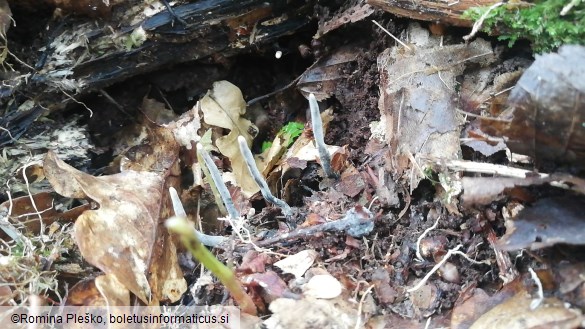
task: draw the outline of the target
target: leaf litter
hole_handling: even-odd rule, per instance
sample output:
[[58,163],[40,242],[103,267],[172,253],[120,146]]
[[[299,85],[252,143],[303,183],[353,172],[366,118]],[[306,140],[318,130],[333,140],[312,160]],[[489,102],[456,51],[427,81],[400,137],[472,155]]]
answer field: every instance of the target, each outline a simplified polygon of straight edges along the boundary
[[[455,328],[511,327],[528,328],[550,326],[573,328],[583,324],[583,285],[579,264],[559,254],[582,246],[581,225],[583,183],[578,169],[567,173],[564,167],[542,170],[542,162],[559,155],[548,130],[542,139],[539,130],[522,130],[516,118],[543,115],[561,132],[561,159],[579,159],[579,90],[569,86],[573,126],[546,111],[546,106],[530,107],[542,97],[530,84],[550,58],[579,54],[581,49],[561,49],[558,54],[538,59],[521,79],[508,102],[504,98],[520,74],[514,66],[502,75],[502,60],[489,42],[479,39],[464,45],[437,37],[416,23],[405,29],[407,47],[395,46],[378,49],[377,69],[360,47],[342,47],[322,59],[300,76],[297,86],[303,95],[313,94],[333,107],[321,113],[324,122],[334,127],[326,136],[332,166],[340,178],[330,179],[321,169],[322,161],[309,123],[293,145],[276,137],[267,153],[256,155],[255,163],[273,192],[295,207],[294,217],[284,218],[279,209],[265,204],[236,143],[240,135],[250,147],[258,131],[246,106],[243,91],[227,81],[217,81],[202,99],[179,117],[162,102],[143,96],[141,138],[118,149],[120,164],[109,166],[114,175],[93,176],[65,164],[50,152],[42,168],[53,189],[65,197],[83,200],[81,208],[57,211],[48,192],[11,199],[0,207],[10,222],[0,222],[5,238],[19,238],[18,216],[51,227],[55,221],[75,217],[74,236],[82,257],[103,272],[93,279],[82,280],[70,289],[69,302],[79,305],[130,304],[133,294],[144,303],[176,302],[187,295],[198,303],[213,301],[218,285],[212,279],[188,292],[179,258],[185,252],[160,224],[172,215],[168,187],[176,188],[189,215],[203,232],[224,237],[232,225],[231,249],[218,248],[218,258],[234,263],[238,279],[245,284],[258,309],[271,316],[263,322],[267,328],[354,327],[395,324],[407,327],[450,325]],[[366,147],[339,132],[352,80],[365,61],[380,74],[379,129]],[[221,217],[219,201],[202,180],[194,145],[201,142],[223,174],[219,183],[225,184],[241,215],[238,224],[205,220]],[[340,32],[343,19],[354,23],[373,14],[364,3],[347,7],[320,29],[324,39]],[[534,166],[512,162],[513,156],[502,156],[508,149],[533,157]],[[350,126],[344,129],[367,139],[370,127]],[[493,128],[515,113],[507,130]],[[13,298],[13,287],[0,291],[1,300]],[[27,223],[29,230],[46,234],[38,224]],[[194,175],[194,183],[185,185],[184,172]],[[0,267],[2,277],[14,280],[6,267]],[[492,103],[491,112],[473,107]],[[564,71],[560,80],[574,81]],[[488,123],[479,126],[473,115]],[[532,103],[523,104],[526,91]],[[495,129],[501,140],[490,135]],[[522,142],[535,149],[522,149]],[[491,121],[484,115],[500,116]]]

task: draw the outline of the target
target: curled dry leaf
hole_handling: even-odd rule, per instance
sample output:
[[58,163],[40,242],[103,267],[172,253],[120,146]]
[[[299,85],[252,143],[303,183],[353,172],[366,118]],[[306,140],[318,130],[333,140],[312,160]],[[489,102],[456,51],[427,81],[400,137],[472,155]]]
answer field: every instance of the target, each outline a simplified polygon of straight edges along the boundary
[[585,66],[581,64],[585,59],[585,47],[576,45],[565,45],[560,48],[558,53],[545,54],[537,57],[535,61],[523,74],[508,99],[508,108],[498,117],[503,121],[485,120],[482,124],[482,129],[491,134],[501,135],[507,137],[507,145],[514,152],[531,156],[538,162],[543,159],[559,161],[568,161],[582,165],[585,158],[585,124]]
[[260,253],[256,251],[250,250],[244,256],[242,260],[242,264],[236,269],[241,272],[252,273],[261,273],[266,272],[265,265],[273,262],[269,254],[264,253]]
[[190,110],[181,115],[178,119],[170,123],[167,127],[172,131],[174,136],[176,140],[180,145],[185,147],[189,150],[192,149],[193,145],[200,141],[201,137],[197,133],[201,126],[200,118],[199,113],[199,102]]
[[200,100],[200,104],[203,114],[205,123],[230,130],[228,135],[221,137],[216,140],[216,146],[222,154],[230,159],[233,172],[236,178],[237,184],[241,187],[244,194],[250,196],[259,191],[259,187],[250,175],[240,151],[237,141],[237,136],[243,136],[250,146],[254,136],[258,133],[258,128],[242,116],[246,113],[246,103],[239,88],[227,81],[218,81],[213,84],[213,88]]
[[317,36],[322,36],[347,24],[352,23],[363,20],[374,13],[375,9],[364,1],[359,1],[358,3],[346,9],[342,12],[336,15],[328,21],[323,24],[319,24],[319,27],[317,32]]
[[264,297],[269,301],[278,298],[283,297],[283,296],[287,290],[287,285],[278,275],[278,274],[272,271],[267,271],[264,273],[254,273],[247,275],[242,278],[242,282],[248,286],[260,286],[265,294]]
[[[10,200],[0,204],[0,213],[11,208],[11,213],[7,216],[19,222],[24,223],[28,230],[34,234],[39,234],[41,226],[39,219],[40,214],[42,222],[45,226],[51,225],[57,219],[73,222],[83,211],[90,209],[88,204],[82,205],[63,212],[58,211],[53,205],[53,195],[48,192],[43,192],[32,195],[32,198],[39,212],[38,215],[31,201],[31,197],[27,195]],[[0,223],[0,239],[8,240],[7,229],[4,227],[5,223]]]
[[56,157],[53,152],[49,152],[44,162],[45,175],[58,193],[67,197],[92,199],[100,205],[100,209],[85,211],[77,220],[74,227],[74,235],[81,253],[88,262],[115,278],[145,303],[149,303],[151,296],[151,290],[146,276],[156,235],[161,198],[162,176],[156,173],[128,171],[116,175],[97,177],[84,173],[68,165]]
[[356,60],[360,52],[357,47],[343,47],[326,57],[321,59],[313,66],[303,73],[297,85],[298,88],[306,98],[312,92],[318,101],[326,99],[330,97],[336,93],[339,80],[348,78],[351,73],[344,70],[348,64]]

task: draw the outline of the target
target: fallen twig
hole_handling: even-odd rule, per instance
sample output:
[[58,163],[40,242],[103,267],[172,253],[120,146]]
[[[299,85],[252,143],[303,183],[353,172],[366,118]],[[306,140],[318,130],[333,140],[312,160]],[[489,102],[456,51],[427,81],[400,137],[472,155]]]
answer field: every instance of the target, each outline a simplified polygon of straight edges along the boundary
[[348,210],[343,218],[338,220],[305,228],[300,228],[288,233],[272,238],[257,242],[256,245],[261,247],[268,246],[285,241],[296,239],[311,237],[318,233],[325,231],[333,231],[344,232],[354,237],[361,237],[370,233],[374,229],[373,215],[370,211],[360,205],[359,205]]

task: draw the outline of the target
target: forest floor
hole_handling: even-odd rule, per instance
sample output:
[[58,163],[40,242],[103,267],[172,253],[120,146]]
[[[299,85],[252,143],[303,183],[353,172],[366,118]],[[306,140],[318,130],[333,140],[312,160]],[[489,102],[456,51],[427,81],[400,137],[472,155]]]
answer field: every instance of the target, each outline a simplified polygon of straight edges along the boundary
[[[0,260],[0,306],[26,303],[35,294],[47,304],[91,305],[109,297],[94,287],[105,284],[113,295],[117,288],[96,279],[113,275],[127,291],[130,303],[144,303],[148,294],[139,283],[143,277],[150,285],[151,298],[161,304],[201,305],[234,304],[225,287],[208,273],[163,226],[166,219],[179,214],[168,193],[173,186],[187,215],[203,233],[226,238],[227,243],[210,249],[219,260],[230,265],[254,302],[259,317],[245,316],[242,328],[263,322],[269,328],[471,328],[528,328],[547,327],[574,328],[584,325],[585,277],[583,201],[582,154],[567,160],[554,152],[554,135],[563,135],[566,151],[578,131],[552,122],[556,132],[535,129],[516,121],[503,128],[498,124],[513,107],[531,111],[518,89],[532,91],[526,83],[516,89],[535,60],[527,43],[520,42],[512,48],[483,33],[467,44],[462,39],[470,30],[409,20],[375,10],[355,21],[328,13],[327,7],[315,6],[312,23],[274,43],[225,58],[220,54],[197,61],[170,65],[76,97],[76,103],[38,119],[19,140],[5,146],[5,164],[11,155],[30,160],[14,171],[0,205],[2,246]],[[209,151],[226,184],[242,222],[216,220],[228,216],[196,151],[197,142]],[[272,193],[292,207],[291,215],[267,201],[250,178],[235,137],[244,136]],[[326,131],[324,139],[336,177],[326,177],[311,123],[308,95],[316,95]],[[110,248],[130,258],[146,252],[150,271],[138,274],[135,265],[121,269]],[[115,244],[126,236],[145,242],[134,251]],[[582,60],[583,50],[567,50],[567,62]],[[562,120],[537,107],[537,117]],[[582,121],[582,102],[573,116]],[[373,20],[395,35],[402,43],[398,43]],[[326,225],[346,220],[345,227]],[[540,133],[552,135],[539,139],[533,136]],[[183,274],[172,277],[172,268]],[[521,147],[538,140],[532,148]],[[129,207],[142,209],[130,214]],[[507,100],[515,92],[515,103]],[[186,144],[183,129],[189,130]]]

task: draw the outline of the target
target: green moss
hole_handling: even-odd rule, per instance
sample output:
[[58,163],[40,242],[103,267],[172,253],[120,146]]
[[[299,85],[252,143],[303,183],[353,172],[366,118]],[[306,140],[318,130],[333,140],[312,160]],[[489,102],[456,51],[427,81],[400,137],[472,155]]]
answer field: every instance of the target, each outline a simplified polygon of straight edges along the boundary
[[[302,123],[294,122],[290,122],[281,128],[282,129],[278,132],[277,136],[281,136],[286,142],[284,146],[288,148],[296,139],[297,137],[301,135],[304,129],[304,125]],[[269,141],[264,141],[262,145],[262,152],[268,149],[272,146],[273,142]]]
[[[534,52],[538,53],[554,51],[562,44],[585,44],[585,2],[581,0],[573,0],[574,5],[563,17],[560,13],[569,2],[565,0],[539,0],[530,4],[522,2],[510,2],[491,11],[487,16],[483,25],[483,32],[495,32],[500,35],[497,39],[507,41],[510,48],[519,39],[526,39],[530,41]],[[466,11],[463,16],[476,21],[487,11],[489,7],[475,7]]]

